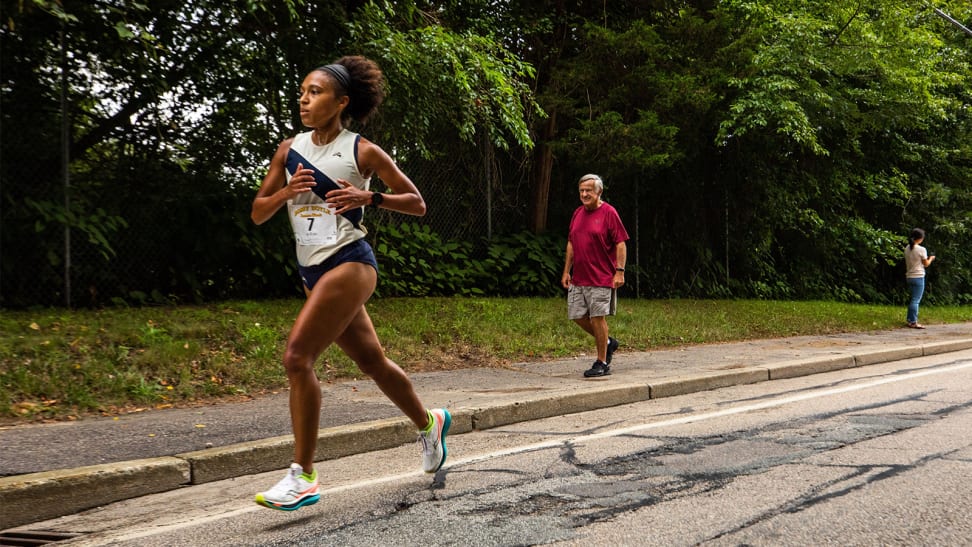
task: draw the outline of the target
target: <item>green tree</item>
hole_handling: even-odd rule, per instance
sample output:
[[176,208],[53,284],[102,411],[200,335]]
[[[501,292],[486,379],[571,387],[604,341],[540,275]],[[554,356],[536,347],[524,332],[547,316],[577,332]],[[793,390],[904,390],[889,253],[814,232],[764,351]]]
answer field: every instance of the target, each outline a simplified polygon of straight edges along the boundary
[[[929,300],[972,302],[970,38],[927,6],[896,0],[869,2],[728,0],[591,2],[462,0],[391,2],[312,0],[145,1],[111,0],[66,4],[48,0],[0,0],[0,61],[3,90],[0,106],[0,306],[61,303],[65,228],[71,228],[75,303],[98,305],[118,296],[130,301],[299,293],[294,280],[278,273],[292,267],[291,236],[284,220],[256,229],[247,217],[250,201],[276,143],[300,130],[294,95],[306,70],[345,54],[363,53],[378,60],[388,77],[389,97],[378,118],[362,131],[392,152],[411,174],[448,170],[448,186],[427,193],[434,210],[463,209],[488,188],[498,197],[504,237],[525,228],[561,234],[576,204],[576,177],[591,170],[605,175],[610,199],[639,240],[632,246],[644,269],[634,273],[646,296],[743,296],[888,301],[901,298],[900,248],[910,227],[923,226],[940,258],[929,274]],[[68,195],[61,171],[61,89],[69,106],[70,185]],[[474,261],[488,245],[436,233],[444,249],[461,248]],[[959,21],[972,20],[972,5],[956,0],[935,3]]]
[[915,199],[937,184],[968,186],[956,178],[946,182],[929,177],[929,166],[963,148],[968,129],[968,93],[969,73],[968,50],[958,50],[932,12],[895,0],[868,3],[726,2],[723,7],[734,19],[742,40],[751,46],[751,60],[730,81],[731,101],[715,138],[737,168],[730,170],[729,190],[736,244],[748,250],[731,260],[742,274],[763,285],[781,277],[800,295],[858,300],[886,300],[894,283],[892,266],[900,260],[902,236],[912,224],[926,224],[932,216],[915,210]]
[[[286,0],[243,0],[194,2],[105,0],[62,7],[54,2],[3,0],[2,50],[4,71],[2,167],[2,305],[60,304],[64,294],[46,289],[38,300],[36,287],[61,286],[64,226],[74,233],[72,277],[84,304],[102,304],[117,296],[130,301],[208,298],[242,294],[296,291],[295,281],[275,273],[292,267],[292,241],[284,222],[258,231],[248,220],[249,204],[275,146],[300,129],[295,94],[307,70],[345,54],[366,53],[381,60],[394,97],[373,130],[387,148],[406,157],[455,148],[457,142],[475,148],[487,141],[499,147],[530,146],[524,115],[536,109],[519,78],[531,70],[485,36],[455,33],[427,18],[412,4]],[[60,170],[61,112],[69,115],[70,184],[68,200]],[[66,76],[66,111],[58,104],[62,73]],[[62,27],[63,43],[45,28]]]

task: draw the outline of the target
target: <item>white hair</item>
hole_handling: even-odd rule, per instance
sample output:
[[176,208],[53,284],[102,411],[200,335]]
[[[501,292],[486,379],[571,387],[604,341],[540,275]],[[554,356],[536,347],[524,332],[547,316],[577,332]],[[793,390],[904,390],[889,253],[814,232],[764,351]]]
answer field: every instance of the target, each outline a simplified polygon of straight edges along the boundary
[[582,176],[578,182],[578,185],[588,180],[594,181],[595,187],[598,192],[599,193],[603,192],[603,187],[604,189],[602,178],[595,174],[587,174]]

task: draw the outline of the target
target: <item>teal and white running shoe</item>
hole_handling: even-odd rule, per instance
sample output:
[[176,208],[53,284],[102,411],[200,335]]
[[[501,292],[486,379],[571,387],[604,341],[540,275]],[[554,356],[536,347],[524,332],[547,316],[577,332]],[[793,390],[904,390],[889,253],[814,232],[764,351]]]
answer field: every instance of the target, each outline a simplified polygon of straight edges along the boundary
[[427,430],[420,432],[418,440],[422,446],[423,454],[423,470],[427,473],[434,473],[442,467],[447,457],[447,449],[445,439],[451,424],[451,414],[445,409],[430,409],[429,415],[432,422]]
[[320,496],[316,470],[310,478],[304,473],[302,466],[296,463],[292,463],[286,476],[268,491],[256,494],[255,499],[257,504],[273,509],[285,511],[293,511],[305,506],[315,504],[320,500]]

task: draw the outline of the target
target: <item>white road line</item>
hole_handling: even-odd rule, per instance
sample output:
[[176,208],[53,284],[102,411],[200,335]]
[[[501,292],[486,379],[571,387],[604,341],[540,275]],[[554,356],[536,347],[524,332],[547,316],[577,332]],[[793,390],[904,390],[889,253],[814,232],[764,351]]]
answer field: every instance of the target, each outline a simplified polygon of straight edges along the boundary
[[521,446],[463,459],[451,462],[450,467],[455,467],[511,455],[561,446],[565,444],[580,444],[589,441],[638,433],[648,430],[704,421],[743,413],[786,405],[807,400],[863,390],[882,385],[919,378],[924,376],[955,371],[972,367],[972,361],[960,364],[937,368],[869,381],[864,383],[810,392],[722,410],[649,423],[618,429],[614,429],[592,434],[575,437],[566,440],[559,439]]
[[[879,386],[918,378],[931,375],[958,371],[972,367],[972,361],[914,372],[841,387],[809,392],[742,406],[617,429],[565,439],[552,440],[495,451],[475,456],[449,461],[448,468],[455,468],[518,454],[559,447],[568,444],[581,444],[589,441],[638,433],[649,430],[715,419],[738,414],[782,406],[808,400],[864,390]],[[159,526],[111,538],[112,542],[137,539],[169,532],[254,512],[270,510],[255,505],[188,521]],[[370,487],[429,475],[419,471],[414,471],[365,480],[321,490],[321,496],[341,493],[351,490]]]

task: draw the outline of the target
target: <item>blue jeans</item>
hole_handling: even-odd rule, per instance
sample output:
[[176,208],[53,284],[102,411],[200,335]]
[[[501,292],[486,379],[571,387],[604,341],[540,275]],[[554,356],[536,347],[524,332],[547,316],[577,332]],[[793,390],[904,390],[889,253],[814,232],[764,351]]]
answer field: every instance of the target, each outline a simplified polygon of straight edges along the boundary
[[919,305],[923,295],[925,284],[925,277],[920,278],[907,278],[907,283],[910,290],[910,299],[907,310],[907,323],[918,323],[918,317]]

